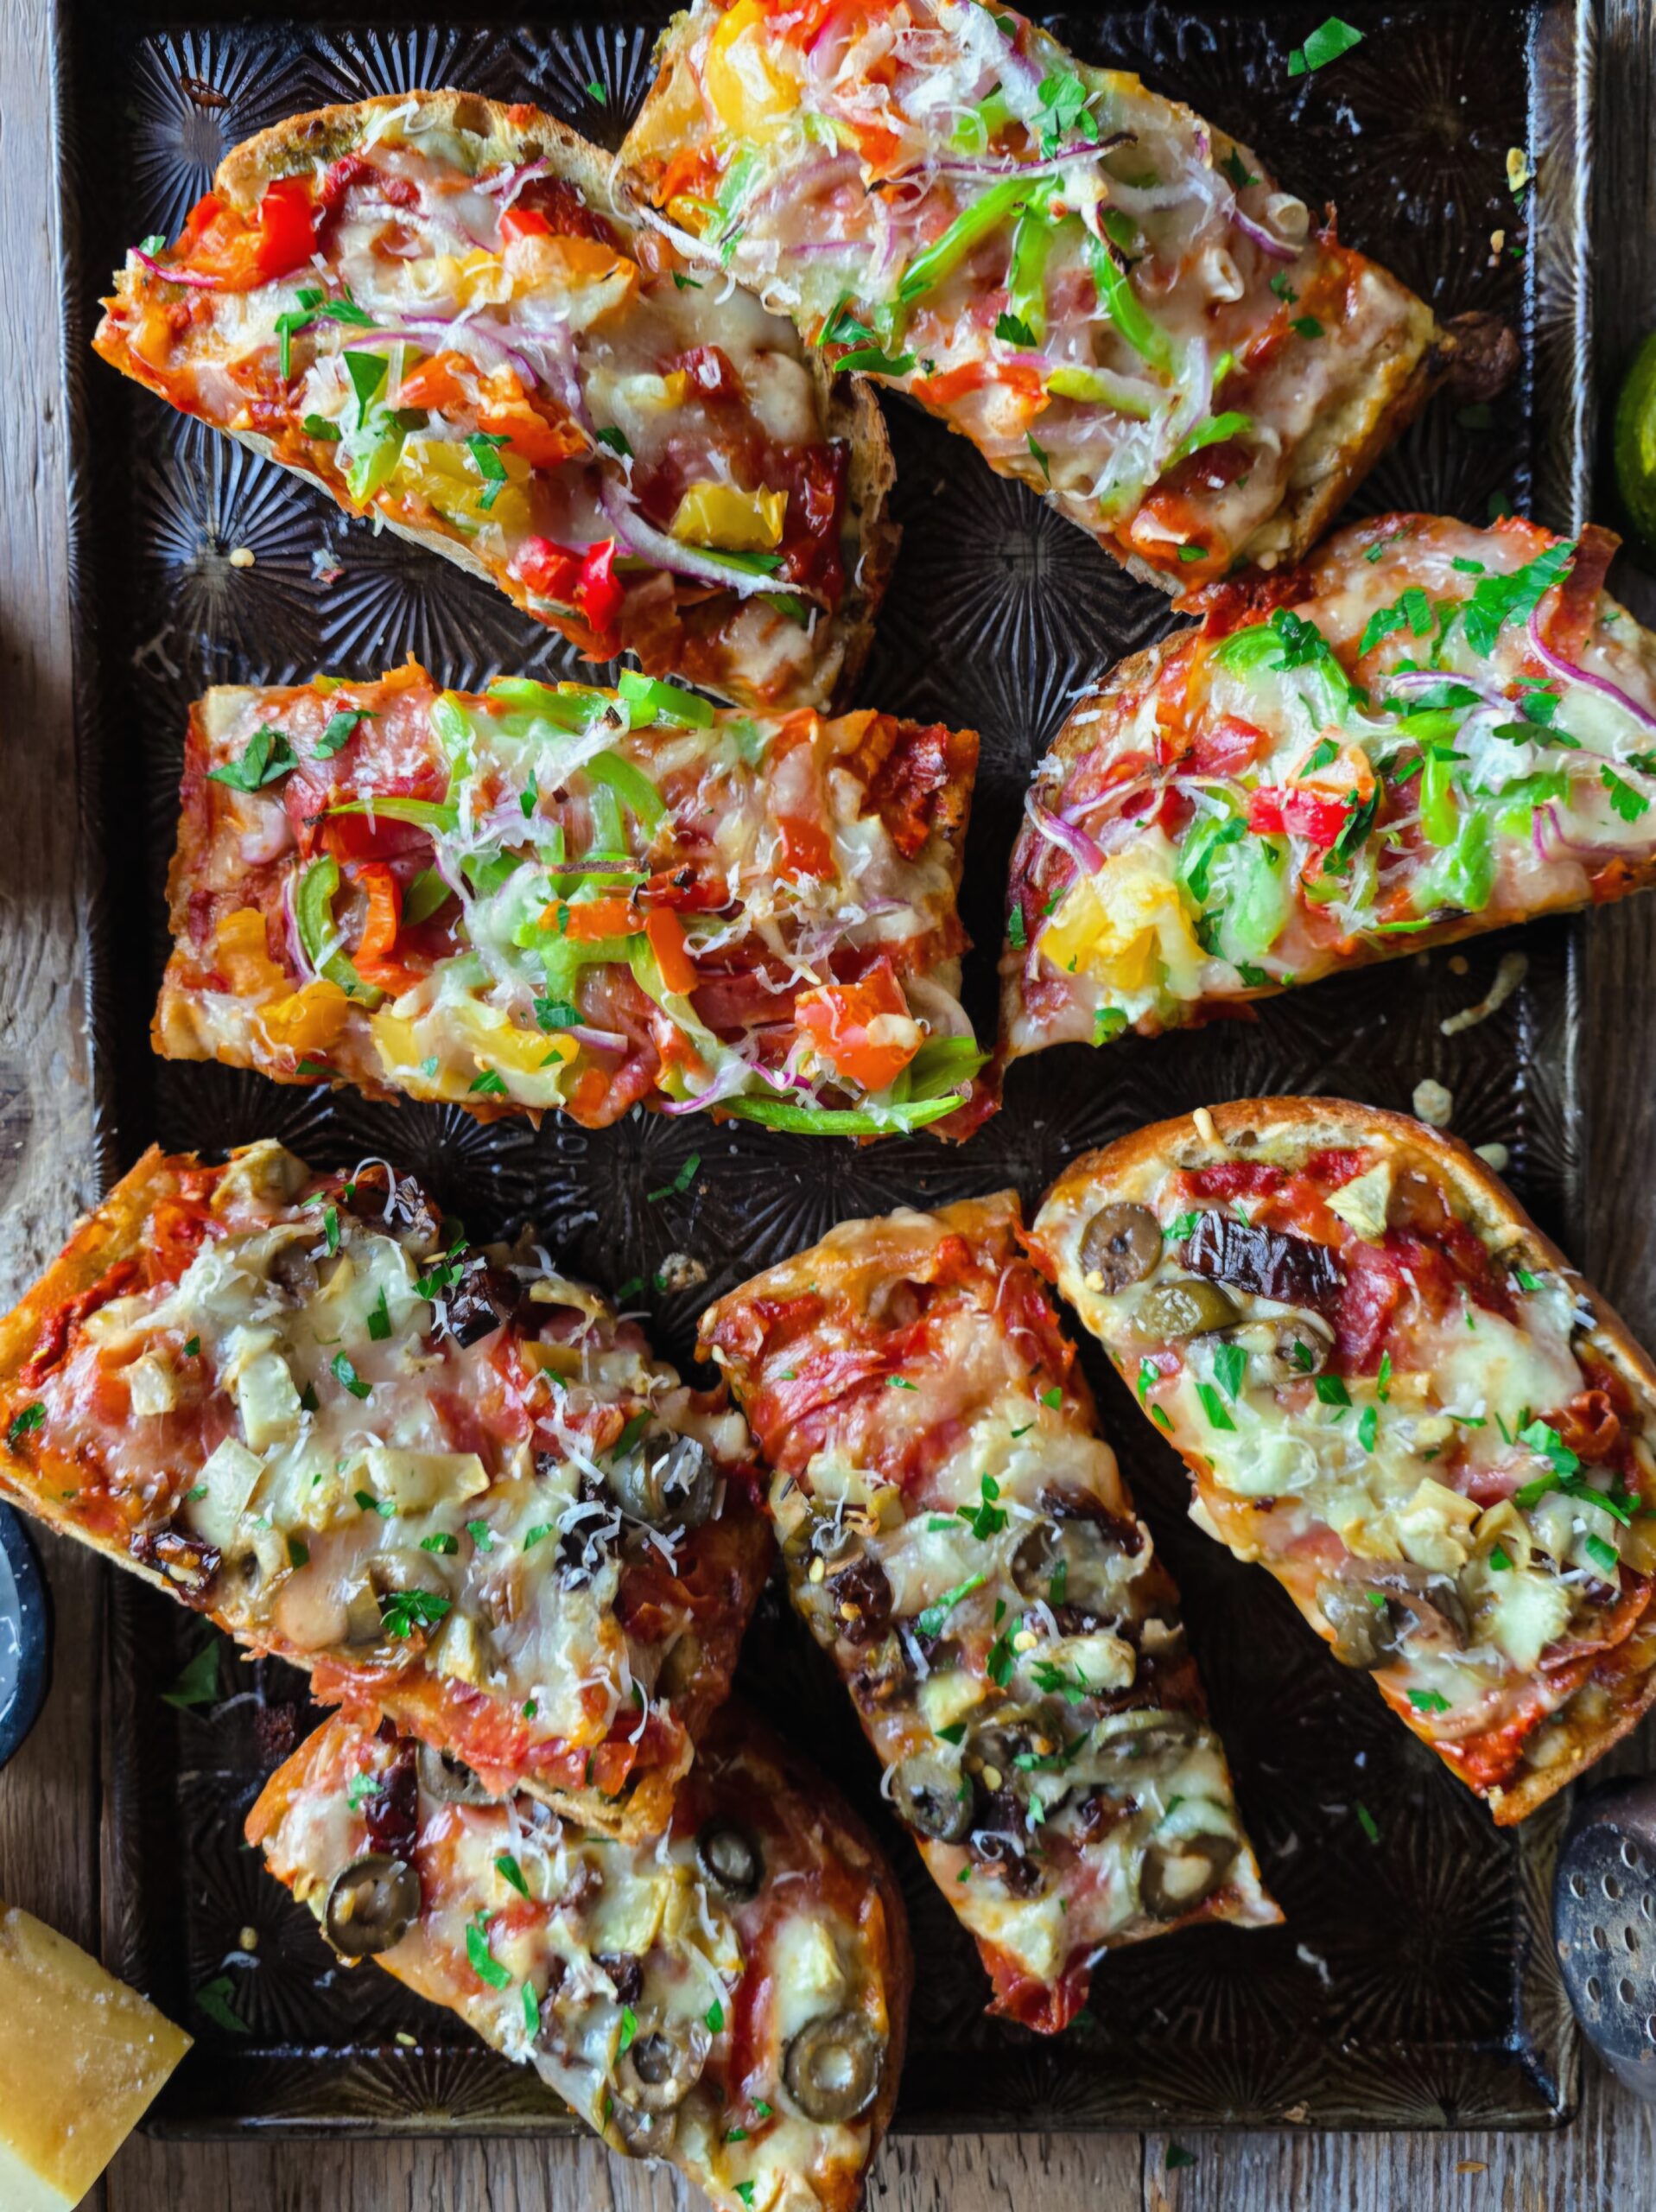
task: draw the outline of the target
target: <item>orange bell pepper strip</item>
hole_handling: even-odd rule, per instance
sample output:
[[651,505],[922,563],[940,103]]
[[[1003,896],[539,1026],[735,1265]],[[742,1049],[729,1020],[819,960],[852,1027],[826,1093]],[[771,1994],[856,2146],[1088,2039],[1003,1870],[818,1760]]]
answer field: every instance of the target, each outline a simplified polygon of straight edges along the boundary
[[891,1084],[918,1052],[924,1034],[910,1014],[903,989],[889,961],[884,961],[859,982],[826,986],[801,994],[795,1001],[795,1017],[838,1074],[872,1093]]
[[213,279],[224,290],[244,291],[291,273],[308,263],[316,251],[315,214],[308,185],[299,178],[276,179],[264,191],[255,221],[251,223],[210,193],[196,204],[176,246],[175,256],[196,275]]
[[[466,357],[454,351],[442,351],[425,359],[403,378],[398,391],[398,404],[445,413],[460,410],[474,404],[475,372]],[[467,372],[473,383],[462,384],[461,372]]]
[[684,995],[695,989],[699,980],[698,971],[688,951],[685,931],[676,914],[668,908],[654,908],[647,913],[644,922],[645,932],[667,991]]
[[777,873],[796,880],[801,877],[826,878],[834,873],[833,846],[827,832],[820,824],[801,817],[782,817],[777,824],[782,849]]
[[403,896],[397,879],[389,866],[375,863],[359,868],[356,885],[366,896],[368,912],[352,961],[363,980],[394,996],[422,980],[420,971],[410,969],[393,957],[401,922]]
[[640,913],[627,897],[619,894],[577,903],[555,901],[542,911],[541,925],[577,942],[589,942],[637,933],[644,925]]

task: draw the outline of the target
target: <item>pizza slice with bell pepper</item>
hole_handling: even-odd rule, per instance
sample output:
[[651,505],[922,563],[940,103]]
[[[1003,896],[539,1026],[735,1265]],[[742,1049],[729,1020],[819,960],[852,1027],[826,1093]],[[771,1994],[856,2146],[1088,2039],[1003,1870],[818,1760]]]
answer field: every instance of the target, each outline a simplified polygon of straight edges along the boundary
[[1146,580],[1171,591],[1225,575],[1238,563],[1291,563],[1307,550],[1379,454],[1411,418],[1460,344],[1396,278],[1338,239],[1333,219],[1278,186],[1257,153],[1125,71],[1088,64],[1014,9],[979,0],[698,0],[670,22],[659,49],[659,76],[623,147],[620,174],[688,255],[732,275],[792,319],[824,359],[900,390],[968,438],[997,473],[1021,480]]
[[835,390],[788,327],[747,296],[692,273],[662,237],[630,223],[610,194],[610,156],[537,111],[446,91],[387,97],[292,118],[231,152],[175,241],[153,237],[130,251],[93,343],[104,358],[175,406],[303,474],[339,502],[460,563],[600,662],[629,652],[652,674],[677,674],[752,706],[827,705],[865,658],[897,537],[885,514],[891,463],[877,404],[856,387]]
[[624,671],[617,691],[499,678],[481,696],[441,690],[414,664],[375,683],[213,691],[193,709],[186,747],[180,842],[169,882],[174,944],[154,1024],[156,1049],[172,1058],[224,1059],[291,1083],[349,1082],[370,1094],[446,1101],[483,1118],[558,1109],[590,1128],[609,1125],[639,1102],[671,1116],[712,1111],[786,1130],[863,1136],[926,1127],[961,1134],[980,1053],[958,997],[963,935],[955,901],[977,745],[975,734],[877,715],[750,716],[657,679]]
[[497,2051],[536,2070],[615,2152],[667,2160],[726,2212],[855,2212],[898,2092],[913,1969],[900,1891],[872,1839],[835,1791],[740,1707],[727,1705],[712,1722],[659,1840],[634,1846],[585,1833],[530,1797],[490,1798],[470,1772],[411,1738],[341,1717],[329,1720],[273,1775],[249,1817],[248,1834],[272,1872],[314,1915],[333,1954],[352,1966],[369,1957],[421,1995],[458,2013]]
[[1337,1100],[1278,1098],[1235,1102],[1139,1131],[1073,1163],[1049,1192],[1033,1227],[1032,1249],[1190,1469],[1196,1523],[1275,1576],[1342,1662],[1369,1673],[1386,1702],[1507,1824],[1524,1818],[1634,1726],[1656,1697],[1656,1370],[1611,1310],[1467,1147],[1405,1117]]
[[267,1141],[214,1165],[149,1152],[0,1328],[0,1496],[180,1599],[246,1645],[307,1669],[320,1701],[391,1719],[483,1775],[517,1785],[597,1828],[638,1836],[659,1832],[704,1722],[722,1700],[770,1555],[744,1425],[722,1393],[689,1390],[603,1297],[552,1272],[542,1253],[474,1249],[445,1223],[416,1183],[379,1161],[325,1175]]
[[811,1249],[754,1278],[703,1316],[699,1343],[729,1379],[771,1472],[768,1497],[795,1605],[840,1671],[884,1770],[883,1790],[913,1834],[934,1878],[977,1943],[994,1987],[991,2010],[1048,2033],[1063,2029],[1085,2004],[1094,1965],[1107,1949],[1199,1921],[1262,1927],[1280,1917],[1261,1884],[1179,1614],[1177,1592],[1125,1485],[1045,1284],[1023,1254],[1018,1201],[1011,1193],[841,1225]]
[[1096,1044],[1247,1010],[1248,1001],[1331,975],[1550,912],[1615,899],[1656,880],[1656,643],[1602,588],[1617,540],[1595,525],[1566,540],[1516,517],[1485,529],[1440,517],[1390,513],[1336,532],[1298,569],[1220,582],[1193,598],[1199,622],[1124,663],[1075,708],[1034,778],[1012,861],[1002,980],[1001,1055],[1006,1060],[1064,1041]]

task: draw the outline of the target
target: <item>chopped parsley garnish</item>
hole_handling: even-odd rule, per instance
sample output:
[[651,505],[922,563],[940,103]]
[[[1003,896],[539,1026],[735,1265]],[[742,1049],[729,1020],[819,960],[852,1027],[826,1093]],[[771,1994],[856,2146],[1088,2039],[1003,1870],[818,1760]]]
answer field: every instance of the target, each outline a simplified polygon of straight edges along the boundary
[[987,1541],[1006,1529],[1008,1517],[1006,1510],[996,1503],[1000,1494],[999,1482],[991,1475],[985,1473],[980,1478],[980,1501],[976,1506],[964,1505],[955,1510],[957,1517],[964,1521],[978,1541]]
[[910,1381],[899,1376],[891,1376],[887,1377],[887,1387],[909,1390],[917,1390],[917,1386]]
[[597,442],[624,458],[631,458],[633,451],[625,433],[615,426],[606,426],[597,430],[595,434]]
[[1378,1411],[1374,1406],[1366,1407],[1360,1418],[1357,1433],[1359,1443],[1364,1451],[1372,1453],[1376,1443],[1378,1427]]
[[1341,58],[1362,41],[1363,34],[1337,16],[1330,16],[1308,36],[1303,47],[1291,49],[1288,61],[1288,74],[1295,78],[1323,67]]
[[408,1640],[416,1628],[426,1630],[439,1624],[452,1609],[452,1600],[446,1596],[419,1589],[384,1592],[379,1599],[382,1623],[391,1639]]
[[1323,1404],[1348,1410],[1352,1402],[1347,1384],[1342,1377],[1319,1374],[1314,1380],[1314,1391],[1318,1401]]
[[1068,1671],[1049,1659],[1034,1662],[1032,1671],[1037,1684],[1043,1692],[1050,1694],[1062,1694],[1069,1705],[1078,1704],[1094,1694],[1093,1687],[1076,1672]]
[[526,1981],[523,1986],[522,1997],[525,2030],[531,2039],[538,2038],[541,2028],[541,2011],[539,1999],[533,1983]]
[[1618,1573],[1620,1562],[1619,1553],[1615,1548],[1596,1534],[1588,1534],[1583,1540],[1583,1548],[1589,1557],[1608,1575],[1615,1577]]
[[533,1524],[526,1532],[523,1539],[521,1548],[525,1553],[533,1548],[541,1541],[555,1532],[550,1523]]
[[221,1974],[200,1986],[194,1993],[194,2001],[203,2014],[217,2026],[233,2033],[245,2036],[251,2032],[249,2026],[234,2010],[230,2001],[235,1987],[228,1974]]
[[1355,1808],[1357,1818],[1364,1834],[1371,1844],[1378,1844],[1380,1834],[1379,1827],[1371,1811],[1359,1800]]
[[380,1776],[371,1772],[360,1772],[352,1777],[346,1791],[347,1806],[354,1812],[361,1810],[369,1800],[381,1794],[382,1784]]
[[375,718],[374,710],[354,709],[338,710],[332,715],[314,747],[314,758],[325,760],[333,758],[350,741],[362,720]]
[[1183,1241],[1193,1234],[1202,1217],[1200,1211],[1191,1211],[1180,1215],[1171,1224],[1165,1226],[1163,1232],[1164,1240],[1173,1242]]
[[1412,584],[1391,605],[1377,609],[1369,618],[1360,640],[1359,658],[1365,656],[1386,638],[1406,627],[1413,638],[1429,637],[1437,626],[1437,617],[1431,603],[1420,586]]
[[1408,1694],[1410,1702],[1416,1710],[1423,1713],[1435,1713],[1450,1710],[1449,1700],[1437,1691],[1412,1688]]
[[1031,453],[1038,464],[1050,488],[1051,483],[1049,456],[1031,433],[1026,433],[1026,442]]
[[1161,1378],[1160,1371],[1152,1361],[1146,1357],[1141,1357],[1136,1387],[1137,1394],[1141,1405],[1145,1404],[1147,1390],[1158,1385]]
[[585,89],[596,104],[602,105],[607,105],[609,96],[607,89],[602,82],[597,79],[587,80]]
[[941,1636],[947,1617],[966,1597],[984,1586],[987,1579],[986,1573],[978,1573],[944,1592],[940,1599],[923,1610],[917,1617],[916,1624],[919,1633],[930,1637]]
[[489,1920],[485,1910],[479,1908],[473,1919],[467,1923],[466,1942],[468,1961],[478,1977],[488,1986],[498,1991],[504,1991],[511,1986],[512,1977],[507,1968],[493,1958],[490,1949],[488,1934]]
[[1639,820],[1649,809],[1650,801],[1636,791],[1608,766],[1601,769],[1601,782],[1609,794],[1612,809],[1623,822],[1631,823]]
[[1511,1571],[1512,1560],[1502,1547],[1497,1543],[1492,1549],[1489,1557],[1489,1564],[1493,1571],[1501,1572]]
[[478,1095],[503,1096],[508,1091],[505,1083],[498,1071],[491,1069],[484,1071],[473,1078],[468,1086],[468,1094]]
[[438,1532],[421,1540],[420,1548],[427,1552],[445,1555],[453,1555],[458,1554],[459,1545],[457,1537],[447,1532]]
[[1234,1432],[1235,1424],[1219,1394],[1210,1383],[1200,1381],[1196,1386],[1197,1394],[1210,1426],[1218,1430]]
[[45,1407],[42,1402],[34,1402],[13,1416],[8,1428],[8,1444],[14,1450],[26,1435],[41,1428],[45,1420]]
[[994,337],[1001,342],[1026,350],[1035,350],[1037,341],[1027,321],[1009,312],[1004,311],[999,315],[994,328]]
[[1324,334],[1324,327],[1317,318],[1309,315],[1291,319],[1289,327],[1298,337],[1309,341],[1319,339]]
[[1475,652],[1486,658],[1492,653],[1502,628],[1509,622],[1526,620],[1547,590],[1565,575],[1576,552],[1575,541],[1562,541],[1530,563],[1506,575],[1486,575],[1478,583],[1462,611],[1466,639]]
[[253,734],[239,759],[207,771],[207,780],[217,780],[243,793],[252,793],[276,781],[298,766],[297,759],[285,734],[263,724]]
[[722,2031],[725,2023],[725,2016],[721,2002],[716,1998],[709,2006],[704,2017],[707,2026],[713,2034],[716,2035]]
[[508,1885],[527,1899],[530,1894],[518,1861],[511,1853],[501,1853],[494,1861],[496,1870]]
[[1215,1372],[1220,1385],[1227,1396],[1234,1402],[1237,1399],[1246,1371],[1247,1354],[1241,1345],[1226,1341],[1219,1344],[1215,1351]]
[[[1286,304],[1297,303],[1299,296],[1289,281],[1285,273],[1279,271],[1270,279],[1270,289],[1277,297]],[[1380,556],[1380,546],[1369,548],[1364,556],[1366,560],[1377,561]]]
[[466,1521],[466,1529],[478,1550],[486,1554],[492,1551],[494,1541],[493,1531],[487,1522],[479,1519]]
[[1008,921],[1007,934],[1009,944],[1015,950],[1023,950],[1027,947],[1027,934],[1021,902],[1013,907]]
[[1257,175],[1248,170],[1241,157],[1239,149],[1233,145],[1219,166],[1238,192],[1260,181]]
[[200,1348],[200,1340],[198,1334],[187,1340],[182,1348],[183,1357],[194,1357],[199,1355]]
[[1067,137],[1075,132],[1091,144],[1097,143],[1098,125],[1089,108],[1088,90],[1077,74],[1067,72],[1048,75],[1038,87],[1036,124],[1044,125],[1040,143],[1044,156],[1053,156]]
[[1196,2153],[1176,2142],[1170,2142],[1165,2155],[1165,2167],[1169,2171],[1195,2165],[1196,2162]]
[[386,1290],[382,1285],[375,1306],[370,1309],[366,1318],[367,1331],[371,1340],[384,1341],[391,1335],[391,1323],[389,1313]]
[[361,1379],[348,1356],[341,1351],[330,1362],[330,1370],[342,1387],[356,1398],[365,1401],[370,1395],[371,1386]]
[[308,1564],[310,1556],[308,1546],[297,1536],[289,1536],[287,1542],[287,1550],[290,1567],[296,1571]]
[[340,1242],[338,1209],[330,1204],[324,1208],[322,1219],[325,1249],[327,1255],[331,1257],[337,1254]]
[[647,1194],[647,1202],[652,1205],[666,1198],[682,1194],[689,1187],[701,1166],[701,1154],[692,1153],[670,1181]]
[[1376,1390],[1378,1398],[1383,1402],[1388,1401],[1393,1370],[1391,1357],[1389,1351],[1382,1354],[1376,1378]]
[[1063,1391],[1061,1386],[1056,1384],[1038,1394],[1040,1404],[1055,1412],[1060,1408],[1063,1402]]

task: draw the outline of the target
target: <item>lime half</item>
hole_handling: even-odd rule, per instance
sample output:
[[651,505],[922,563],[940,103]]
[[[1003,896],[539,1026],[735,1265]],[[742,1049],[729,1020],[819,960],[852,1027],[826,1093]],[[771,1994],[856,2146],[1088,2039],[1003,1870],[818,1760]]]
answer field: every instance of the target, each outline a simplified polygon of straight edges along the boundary
[[1622,385],[1616,405],[1614,429],[1614,462],[1617,487],[1628,518],[1647,552],[1656,556],[1656,331],[1642,342]]

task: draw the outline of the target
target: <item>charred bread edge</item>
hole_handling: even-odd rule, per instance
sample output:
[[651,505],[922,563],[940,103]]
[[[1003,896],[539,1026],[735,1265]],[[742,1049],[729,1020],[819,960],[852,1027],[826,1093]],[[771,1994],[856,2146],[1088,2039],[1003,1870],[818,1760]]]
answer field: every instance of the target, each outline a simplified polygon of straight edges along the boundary
[[[360,146],[369,122],[378,115],[415,107],[428,127],[471,134],[505,162],[549,158],[561,175],[575,182],[600,213],[631,226],[633,220],[612,189],[612,158],[561,121],[528,107],[514,108],[468,92],[448,89],[376,97],[358,103],[336,104],[283,120],[238,145],[221,162],[213,179],[216,192],[244,214],[253,208],[268,183]],[[858,378],[850,391],[834,391],[828,371],[813,353],[805,361],[821,405],[826,435],[848,444],[847,496],[860,557],[848,569],[847,595],[834,620],[841,632],[838,654],[823,656],[824,698],[847,695],[872,648],[873,620],[890,576],[901,533],[887,510],[896,473],[883,416],[870,389]],[[523,606],[523,599],[463,539],[380,516],[384,527],[409,541],[437,552]],[[278,459],[272,442],[257,432],[229,429],[226,434],[266,459]],[[313,473],[283,458],[277,463],[302,476]]]
[[[1117,1174],[1157,1162],[1190,1169],[1230,1154],[1233,1137],[1251,1130],[1262,1136],[1303,1135],[1307,1146],[1379,1142],[1389,1147],[1406,1146],[1424,1154],[1465,1204],[1480,1234],[1510,1226],[1522,1227],[1526,1244],[1590,1305],[1596,1319],[1591,1340],[1650,1412],[1656,1416],[1656,1366],[1618,1314],[1526,1213],[1507,1187],[1463,1141],[1405,1116],[1342,1099],[1292,1096],[1218,1103],[1209,1109],[1216,1141],[1208,1141],[1190,1114],[1143,1128],[1074,1160],[1044,1195],[1031,1235],[1031,1252],[1055,1281],[1057,1268],[1042,1245],[1042,1223],[1049,1206],[1074,1199],[1089,1187],[1107,1187]],[[1572,1728],[1570,1753],[1551,1768],[1531,1773],[1508,1789],[1493,1788],[1484,1794],[1497,1825],[1510,1825],[1527,1816],[1633,1729],[1656,1700],[1656,1657],[1640,1679],[1632,1677],[1629,1697],[1606,1722],[1577,1737]],[[1648,1626],[1656,1600],[1654,1590],[1641,1619]]]

